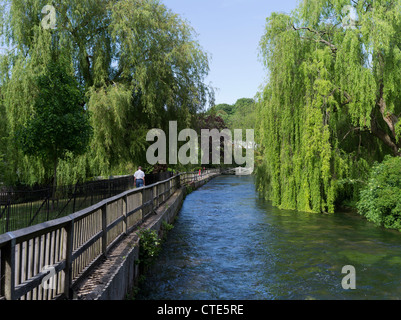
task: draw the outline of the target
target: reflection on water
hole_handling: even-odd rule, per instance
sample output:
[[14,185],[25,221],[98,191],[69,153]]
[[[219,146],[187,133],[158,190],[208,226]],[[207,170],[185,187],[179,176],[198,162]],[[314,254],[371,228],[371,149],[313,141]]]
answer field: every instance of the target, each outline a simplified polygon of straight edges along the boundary
[[[220,176],[191,194],[186,198],[174,228],[170,233],[156,264],[147,275],[147,279],[141,289],[138,299],[177,300],[223,300],[302,299],[399,299],[401,295],[401,233],[380,229],[356,214],[339,212],[333,215],[314,214],[277,209],[258,197],[252,177]],[[341,283],[344,276],[341,272],[344,265],[353,265],[356,270],[356,290],[343,290]]]

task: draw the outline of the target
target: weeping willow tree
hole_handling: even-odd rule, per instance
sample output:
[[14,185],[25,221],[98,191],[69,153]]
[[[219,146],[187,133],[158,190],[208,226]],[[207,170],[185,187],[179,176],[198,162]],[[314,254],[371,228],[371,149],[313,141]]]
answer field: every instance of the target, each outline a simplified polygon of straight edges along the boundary
[[268,72],[268,83],[260,95],[258,103],[258,122],[259,142],[262,152],[258,169],[258,187],[266,198],[272,200],[274,205],[284,208],[313,212],[334,212],[336,204],[341,200],[355,196],[358,189],[358,182],[362,183],[373,161],[381,161],[386,154],[401,156],[401,124],[398,120],[401,113],[401,1],[385,1],[303,0],[292,14],[273,13],[267,20],[265,33],[260,43],[260,53]]
[[45,66],[52,62],[55,56],[60,56],[70,62],[79,85],[84,88],[85,100],[83,107],[90,117],[93,135],[88,152],[80,156],[69,154],[58,165],[58,182],[69,183],[92,176],[107,175],[129,164],[144,164],[146,151],[146,132],[153,127],[168,129],[168,120],[177,120],[183,128],[188,126],[195,113],[213,100],[213,90],[203,82],[209,71],[207,55],[196,40],[196,34],[189,24],[157,0],[78,0],[58,1],[36,0],[8,0],[0,2],[0,37],[2,41],[0,55],[0,114],[4,114],[0,128],[1,139],[8,147],[0,149],[0,159],[3,165],[3,181],[10,183],[21,182],[31,184],[44,182],[48,174],[42,160],[37,157],[24,156],[15,143],[16,128],[26,125],[33,114],[33,102],[37,93],[34,78],[45,73]]

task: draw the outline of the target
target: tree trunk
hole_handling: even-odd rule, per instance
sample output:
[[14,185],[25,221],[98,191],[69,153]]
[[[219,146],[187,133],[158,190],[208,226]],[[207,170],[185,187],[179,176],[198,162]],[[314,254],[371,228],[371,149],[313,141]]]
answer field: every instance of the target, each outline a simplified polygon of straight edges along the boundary
[[387,106],[384,97],[384,86],[381,82],[380,87],[379,96],[377,102],[377,106],[380,112],[382,118],[386,124],[391,133],[391,136],[384,130],[380,128],[378,123],[374,115],[372,115],[372,123],[371,127],[372,133],[388,146],[392,149],[394,156],[401,156],[401,144],[397,143],[396,130],[396,125],[399,120],[397,116],[387,110]]
[[378,138],[386,145],[391,148],[392,152],[393,152],[394,156],[401,156],[401,154],[399,150],[400,148],[393,140],[385,131],[381,129],[377,123],[376,119],[373,118],[372,121],[371,128],[371,132]]

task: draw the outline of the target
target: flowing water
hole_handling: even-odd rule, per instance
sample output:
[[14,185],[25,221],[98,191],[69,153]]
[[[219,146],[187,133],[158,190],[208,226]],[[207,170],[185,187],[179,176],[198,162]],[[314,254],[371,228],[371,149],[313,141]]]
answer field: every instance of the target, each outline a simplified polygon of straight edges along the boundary
[[[184,203],[174,227],[170,232],[156,263],[150,270],[137,298],[141,300],[242,300],[301,299],[401,299],[401,233],[379,228],[354,213],[338,212],[332,215],[316,214],[276,209],[268,202],[259,198],[252,177],[220,176],[189,195]],[[343,290],[342,280],[348,274],[342,274],[342,268],[347,265],[354,266],[356,273],[356,290]]]

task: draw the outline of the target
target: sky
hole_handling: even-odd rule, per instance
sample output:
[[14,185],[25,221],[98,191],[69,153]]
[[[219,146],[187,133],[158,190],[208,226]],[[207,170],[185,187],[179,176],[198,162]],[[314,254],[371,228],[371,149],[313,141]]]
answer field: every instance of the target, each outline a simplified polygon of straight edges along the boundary
[[233,104],[240,98],[253,98],[266,81],[267,72],[258,56],[258,49],[260,40],[264,33],[266,18],[273,12],[282,12],[289,13],[297,7],[298,0],[166,0],[161,0],[165,5],[175,13],[179,14],[182,18],[188,21],[198,35],[197,39],[202,48],[207,52],[210,58],[209,64],[210,72],[205,82],[215,88],[216,104],[224,103]]

